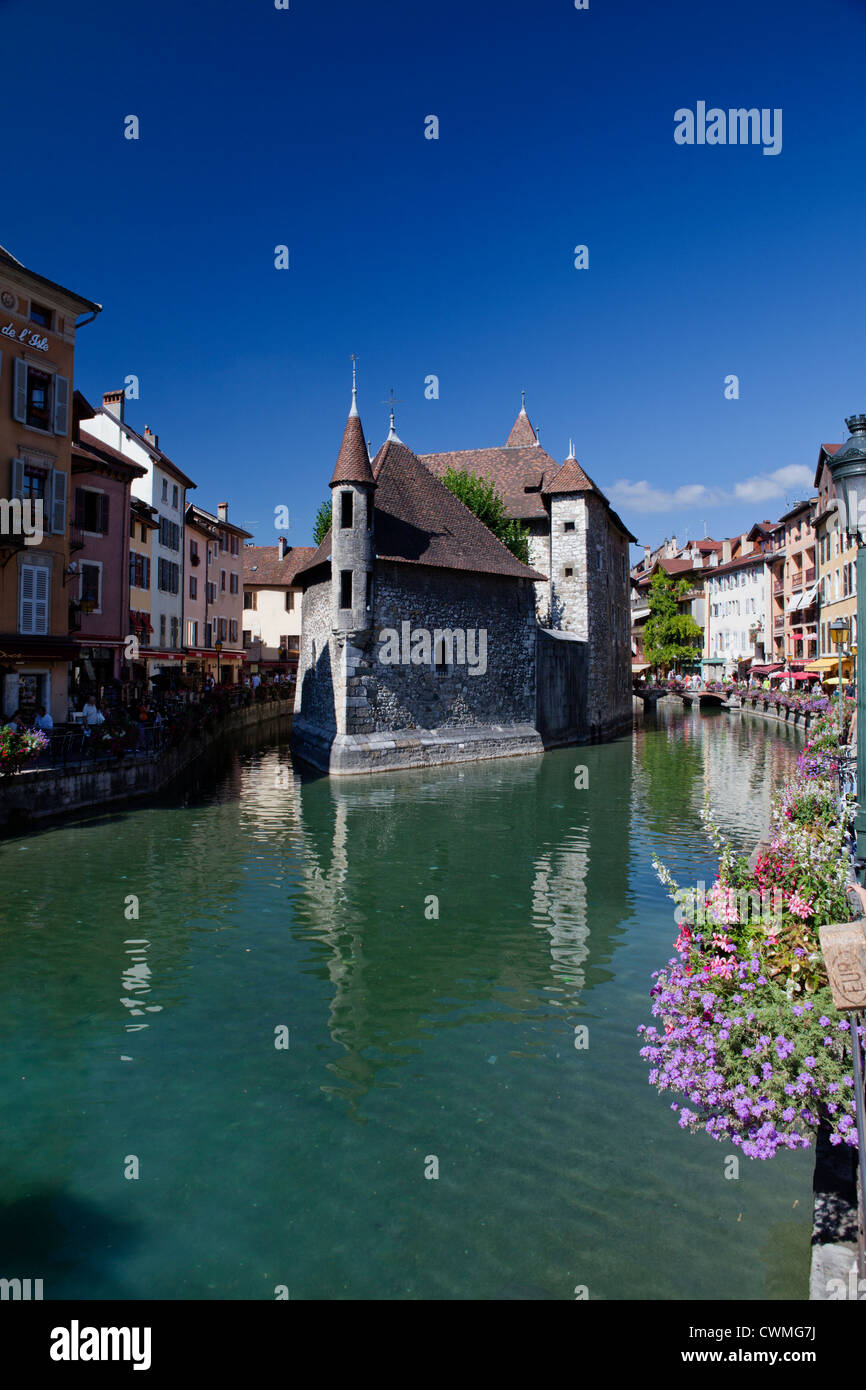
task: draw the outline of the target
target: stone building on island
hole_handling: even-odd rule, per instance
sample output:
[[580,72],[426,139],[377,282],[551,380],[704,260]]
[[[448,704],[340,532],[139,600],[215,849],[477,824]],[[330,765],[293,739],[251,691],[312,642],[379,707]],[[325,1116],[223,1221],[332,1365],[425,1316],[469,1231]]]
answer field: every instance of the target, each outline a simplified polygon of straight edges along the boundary
[[[370,460],[353,390],[353,401],[332,479],[332,528],[295,581],[303,588],[303,615],[292,744],[301,758],[336,775],[541,752],[547,746],[612,735],[631,722],[629,603],[627,547],[630,535],[573,457],[560,469],[537,445],[507,445],[503,452],[535,450],[536,465],[530,480],[541,511],[532,532],[531,566],[523,564],[440,482],[438,461],[464,454],[419,459],[397,436],[392,412],[390,433],[374,460]],[[531,474],[523,458],[508,459],[513,473],[525,482]],[[538,521],[547,516],[547,537]]]

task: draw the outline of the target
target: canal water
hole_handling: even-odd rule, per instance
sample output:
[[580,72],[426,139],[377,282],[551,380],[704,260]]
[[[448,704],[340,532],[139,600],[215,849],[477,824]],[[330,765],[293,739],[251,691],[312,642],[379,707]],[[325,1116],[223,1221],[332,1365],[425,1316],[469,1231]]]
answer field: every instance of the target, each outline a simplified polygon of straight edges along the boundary
[[635,1029],[650,1020],[650,974],[672,954],[674,911],[649,862],[655,849],[684,883],[711,878],[714,859],[697,814],[708,792],[721,825],[747,850],[767,826],[770,790],[792,766],[800,736],[741,715],[685,713],[677,703],[638,724],[633,739],[527,758],[337,782],[298,773],[283,745],[245,741],[223,751],[220,761],[161,801],[109,810],[0,843],[0,1277],[43,1278],[45,1298],[272,1299],[280,1285],[295,1299],[573,1299],[583,1286],[591,1299],[801,1299],[808,1296],[812,1155],[787,1152],[764,1164],[741,1159],[738,1180],[725,1179],[726,1146],[679,1130],[675,1113],[648,1085]]

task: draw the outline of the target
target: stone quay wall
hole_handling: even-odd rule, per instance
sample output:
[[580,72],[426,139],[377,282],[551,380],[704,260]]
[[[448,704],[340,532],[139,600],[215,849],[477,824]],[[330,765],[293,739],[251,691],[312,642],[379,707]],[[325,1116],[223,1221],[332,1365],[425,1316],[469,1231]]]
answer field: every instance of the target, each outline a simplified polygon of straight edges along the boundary
[[0,831],[18,831],[30,823],[108,803],[150,795],[165,786],[228,735],[262,726],[287,732],[291,726],[292,706],[289,700],[260,702],[232,711],[206,736],[188,740],[151,761],[128,756],[108,762],[87,763],[67,769],[37,768],[0,779]]

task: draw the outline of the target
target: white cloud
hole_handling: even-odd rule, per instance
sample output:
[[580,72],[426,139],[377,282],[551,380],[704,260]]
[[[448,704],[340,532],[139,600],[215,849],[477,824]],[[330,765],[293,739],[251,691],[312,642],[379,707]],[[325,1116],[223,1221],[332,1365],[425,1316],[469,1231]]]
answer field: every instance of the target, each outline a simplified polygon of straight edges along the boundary
[[758,502],[797,493],[810,493],[813,483],[813,474],[810,469],[802,465],[787,465],[765,475],[756,475],[734,486],[736,499]]
[[810,495],[813,475],[804,465],[787,465],[766,474],[757,474],[735,485],[732,493],[698,483],[684,485],[672,490],[654,487],[646,480],[635,481],[620,479],[604,489],[615,506],[645,514],[671,512],[677,509],[728,505],[737,501],[755,503],[783,498],[787,495]]
[[660,513],[684,507],[719,505],[728,499],[717,490],[708,488],[701,484],[689,484],[671,491],[652,487],[646,480],[634,482],[622,478],[604,489],[614,505],[646,513]]

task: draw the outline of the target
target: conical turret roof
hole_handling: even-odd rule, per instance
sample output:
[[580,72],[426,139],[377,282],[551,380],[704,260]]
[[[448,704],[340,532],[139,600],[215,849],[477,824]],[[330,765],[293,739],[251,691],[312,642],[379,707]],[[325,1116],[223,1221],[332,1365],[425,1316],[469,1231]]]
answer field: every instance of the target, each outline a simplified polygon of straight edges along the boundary
[[352,410],[348,417],[341,446],[330,483],[331,487],[344,483],[350,483],[375,485],[363,429],[353,392]]

